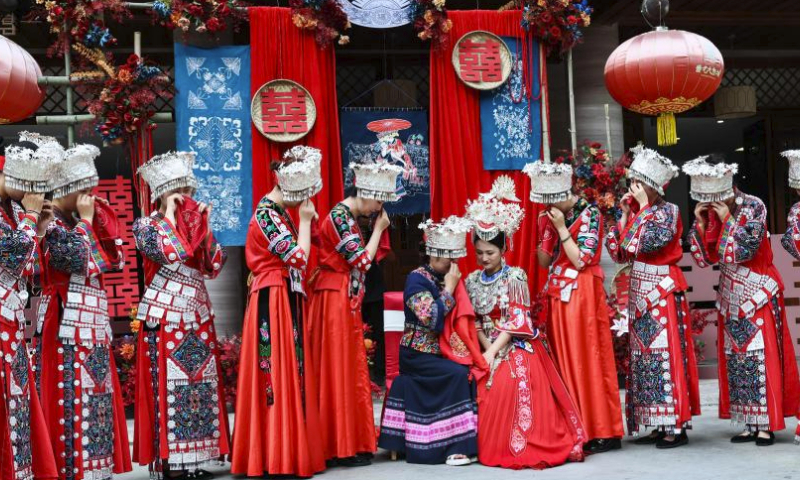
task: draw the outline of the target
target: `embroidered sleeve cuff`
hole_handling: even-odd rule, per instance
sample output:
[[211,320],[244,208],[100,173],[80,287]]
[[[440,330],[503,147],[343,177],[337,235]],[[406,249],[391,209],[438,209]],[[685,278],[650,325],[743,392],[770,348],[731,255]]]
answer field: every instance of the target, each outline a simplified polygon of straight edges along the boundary
[[695,227],[691,230],[689,235],[690,245],[690,249],[692,257],[695,262],[699,267],[703,268],[707,267],[713,263],[706,253],[700,232]]
[[735,259],[733,254],[731,253],[734,247],[735,240],[734,236],[737,225],[736,218],[732,215],[728,214],[722,226],[721,240],[720,240],[717,254],[719,255],[720,261],[724,261],[727,263],[732,263]]
[[165,217],[161,217],[158,223],[159,239],[162,244],[161,247],[169,263],[184,262],[189,256],[181,241],[173,224]]
[[445,316],[449,314],[455,306],[456,302],[455,299],[451,293],[444,289],[442,289],[440,297],[444,308],[444,314]]
[[634,255],[639,251],[640,239],[642,228],[646,222],[650,220],[653,216],[653,208],[649,206],[646,208],[641,210],[626,227],[624,232],[621,234],[622,238],[620,248],[630,254]]

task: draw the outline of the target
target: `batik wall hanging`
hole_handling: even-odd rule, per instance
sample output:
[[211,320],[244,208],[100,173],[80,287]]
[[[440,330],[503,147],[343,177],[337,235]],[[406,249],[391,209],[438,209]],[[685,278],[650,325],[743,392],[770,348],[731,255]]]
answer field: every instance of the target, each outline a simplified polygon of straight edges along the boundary
[[250,104],[250,48],[246,46],[229,46],[205,49],[175,43],[175,64],[177,139],[177,149],[193,151],[197,154],[194,169],[200,187],[195,197],[198,201],[213,204],[211,226],[220,245],[244,246],[249,219],[252,213],[252,182]]
[[353,185],[353,175],[348,166],[351,162],[358,163],[366,161],[383,160],[402,167],[404,171],[397,181],[402,184],[397,187],[403,194],[403,198],[397,202],[386,204],[385,209],[389,214],[410,215],[430,212],[430,179],[427,110],[419,109],[345,109],[340,112],[341,140],[343,152],[343,166],[346,188]]
[[[541,130],[540,59],[538,42],[532,42],[532,48],[523,49],[521,41],[513,37],[501,37],[508,47],[512,56],[512,70],[509,79],[496,89],[480,92],[480,105],[481,129],[483,164],[485,170],[521,170],[525,164],[541,158],[542,131]],[[523,72],[527,66],[530,82],[526,82]],[[523,51],[528,52],[528,62],[523,62]],[[531,96],[526,91],[525,83],[530,83]]]

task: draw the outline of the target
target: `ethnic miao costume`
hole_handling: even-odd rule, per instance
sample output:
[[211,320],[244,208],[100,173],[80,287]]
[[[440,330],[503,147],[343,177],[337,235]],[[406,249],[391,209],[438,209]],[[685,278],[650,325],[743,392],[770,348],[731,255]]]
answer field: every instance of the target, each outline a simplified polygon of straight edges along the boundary
[[[631,263],[629,301],[630,369],[626,392],[626,414],[629,435],[638,434],[641,427],[658,429],[669,435],[678,434],[691,425],[692,415],[700,415],[700,409],[697,364],[691,330],[691,319],[686,293],[688,285],[678,264],[684,254],[681,243],[683,228],[678,207],[659,198],[657,202],[638,211],[638,203],[633,206],[626,225],[612,225],[606,241],[607,250],[618,263]],[[634,158],[627,175],[649,186],[663,196],[665,185],[679,173],[670,160],[647,148],[637,147],[632,150]]]
[[[113,354],[111,348],[112,335],[108,314],[108,303],[102,279],[102,273],[123,269],[122,241],[118,238],[116,217],[112,209],[96,201],[93,223],[78,219],[57,209],[45,237],[47,247],[46,266],[41,277],[45,284],[46,299],[43,304],[46,310],[37,343],[41,366],[38,376],[42,401],[62,480],[103,480],[132,469],[124,408]],[[94,160],[101,152],[93,145],[77,145],[66,151],[66,159],[58,164],[52,187],[56,199],[96,186],[99,182]]]
[[[440,336],[445,328],[446,318],[456,306],[458,300],[444,288],[444,275],[437,273],[427,264],[411,272],[407,278],[404,291],[405,326],[400,348],[400,375],[394,380],[388,393],[382,422],[379,446],[388,450],[405,453],[408,463],[442,464],[452,455],[475,456],[478,451],[478,423],[475,385],[470,380],[470,368],[442,356]],[[443,258],[460,258],[466,255],[465,240],[471,226],[469,221],[453,216],[440,223],[428,221],[419,226],[425,231],[426,254]],[[470,303],[465,294],[458,301]]]
[[683,165],[684,172],[691,177],[691,197],[700,202],[724,201],[735,197],[735,207],[726,218],[720,220],[713,211],[709,211],[705,231],[700,230],[696,221],[690,235],[692,257],[701,268],[719,264],[720,272],[717,304],[719,311],[719,339],[720,417],[745,426],[750,430],[778,431],[785,428],[784,417],[797,414],[800,398],[800,385],[791,338],[786,320],[782,280],[775,266],[766,224],[766,207],[761,200],[734,189],[732,184],[737,165],[719,164],[712,166],[702,157]]
[[[142,465],[150,465],[152,477],[160,477],[165,463],[173,471],[192,470],[229,453],[228,425],[220,369],[218,344],[213,323],[214,315],[205,284],[205,278],[216,278],[228,257],[207,228],[207,216],[198,214],[195,203],[186,195],[175,213],[177,226],[158,211],[135,221],[133,229],[137,248],[147,260],[146,288],[138,309],[137,317],[143,324],[138,336],[134,459]],[[151,189],[151,201],[155,202],[161,195],[180,188],[197,186],[192,173],[193,153],[178,152],[156,156],[138,170]],[[200,231],[195,231],[185,216],[199,216]]]
[[[372,452],[376,449],[373,410],[369,375],[363,336],[363,322],[360,308],[364,293],[364,277],[373,262],[365,248],[365,242],[356,218],[344,203],[335,205],[321,223],[318,255],[319,267],[311,277],[309,289],[308,326],[310,337],[308,366],[316,373],[314,389],[320,412],[320,429],[318,433],[325,459],[354,457],[357,453]],[[371,163],[351,166],[356,175],[355,184],[358,197],[392,202],[397,199],[395,191],[401,168],[393,165]]]
[[[4,480],[57,479],[58,473],[54,455],[28,355],[25,337],[25,318],[23,310],[28,298],[26,280],[40,270],[40,245],[37,239],[37,216],[26,213],[19,203],[10,199],[4,199],[0,214],[0,467]],[[0,156],[0,169],[5,175],[6,185],[28,192],[43,193],[47,190],[53,161],[51,154],[63,155],[63,149],[45,149],[41,152],[15,146],[6,148],[6,157]]]
[[[505,331],[513,338],[496,356],[488,376],[482,378],[478,386],[479,412],[479,459],[482,464],[507,468],[548,468],[583,459],[583,445],[586,439],[579,412],[573,403],[539,331],[531,323],[531,306],[527,276],[522,269],[505,265],[491,276],[480,270],[471,273],[466,280],[466,287],[476,314],[476,326],[492,343]],[[524,215],[515,194],[513,181],[506,177],[498,177],[491,192],[467,205],[467,216],[474,221],[477,237],[488,241],[502,234],[508,243],[519,227]]]
[[[250,223],[245,251],[247,264],[252,273],[248,303],[244,321],[237,392],[236,423],[234,430],[231,464],[232,474],[263,475],[292,475],[307,477],[326,469],[319,436],[317,396],[313,392],[315,374],[309,369],[308,330],[305,326],[306,299],[303,287],[309,252],[305,252],[298,244],[298,231],[288,212],[266,195],[259,203]],[[276,174],[284,200],[293,202],[308,199],[321,189],[319,150],[296,145],[284,157],[294,162],[281,165]]]
[[[787,217],[787,229],[782,238],[781,243],[785,250],[789,253],[796,259],[800,260],[800,202],[793,204]],[[788,150],[781,153],[789,162],[789,171],[788,186],[794,189],[800,189],[800,150]]]
[[[603,235],[603,221],[598,208],[579,198],[571,210],[565,213],[565,223],[580,252],[579,265],[573,265],[558,242],[558,234],[550,222],[541,238],[555,241],[542,242],[539,248],[553,257],[544,293],[548,299],[547,334],[554,358],[567,388],[581,415],[587,440],[621,438],[624,434],[606,294],[603,285],[604,274],[599,264],[601,255],[600,240]],[[571,194],[572,168],[567,165],[545,162],[535,162],[526,166],[525,171],[532,178],[531,201],[550,204],[568,200]]]

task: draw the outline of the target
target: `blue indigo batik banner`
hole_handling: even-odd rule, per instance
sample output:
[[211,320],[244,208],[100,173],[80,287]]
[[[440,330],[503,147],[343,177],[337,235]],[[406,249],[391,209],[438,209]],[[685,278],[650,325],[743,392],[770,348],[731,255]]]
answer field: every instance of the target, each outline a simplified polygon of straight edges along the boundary
[[252,184],[250,102],[250,46],[229,46],[206,49],[175,43],[175,66],[177,138],[177,149],[185,151],[189,150],[197,153],[194,171],[199,183],[196,200],[213,204],[211,225],[217,239],[222,245],[241,246],[245,244],[248,223],[252,212]]
[[348,167],[351,162],[358,163],[366,161],[385,161],[403,167],[403,173],[400,178],[399,190],[404,193],[403,198],[397,202],[386,204],[386,210],[388,214],[410,215],[430,212],[430,179],[427,111],[420,109],[344,109],[340,112],[341,140],[343,151],[342,160],[345,178],[345,187],[351,186],[353,179],[352,173]]
[[485,170],[521,170],[525,164],[540,159],[542,142],[539,59],[539,43],[534,41],[530,54],[531,89],[532,93],[530,103],[523,88],[523,64],[521,42],[513,37],[502,37],[512,53],[512,71],[507,82],[495,89],[481,92],[480,105],[483,165]]

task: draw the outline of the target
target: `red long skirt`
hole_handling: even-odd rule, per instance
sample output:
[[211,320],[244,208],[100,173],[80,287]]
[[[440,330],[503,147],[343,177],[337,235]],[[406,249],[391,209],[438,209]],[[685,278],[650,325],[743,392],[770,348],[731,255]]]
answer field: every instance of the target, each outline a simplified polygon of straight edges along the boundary
[[[324,271],[317,280],[317,289],[313,288],[309,303],[308,316],[310,364],[317,377],[315,389],[318,395],[320,426],[318,433],[326,459],[351,457],[359,453],[376,451],[376,438],[370,382],[363,333],[363,323],[360,309],[352,310],[347,288],[349,275]],[[318,286],[336,284],[336,289]],[[341,277],[341,281],[336,281],[336,277]]]
[[547,333],[554,358],[571,397],[579,411],[589,440],[603,438],[620,438],[624,435],[620,399],[606,297],[602,279],[587,271],[578,274],[576,289],[572,291],[570,302],[563,302],[557,297],[550,297]]
[[583,445],[587,439],[578,413],[546,349],[539,338],[530,342],[534,349],[534,354],[517,347],[509,355],[508,359],[500,364],[493,374],[491,386],[487,389],[488,375],[482,379],[478,387],[478,454],[480,462],[485,465],[516,469],[528,468],[541,469],[558,466],[568,461],[583,461]]
[[[264,471],[271,475],[289,475],[308,477],[326,469],[320,442],[317,397],[313,389],[313,380],[316,376],[311,369],[307,347],[302,359],[298,359],[288,290],[284,284],[253,292],[250,297],[244,321],[237,393],[236,416],[232,446],[231,473],[262,477]],[[270,374],[274,401],[270,406],[267,402],[267,375],[260,367],[259,342],[259,295],[268,295],[271,348],[271,365]],[[296,332],[304,337],[303,345],[308,346],[308,333]],[[304,376],[300,376],[299,360],[303,362]]]

